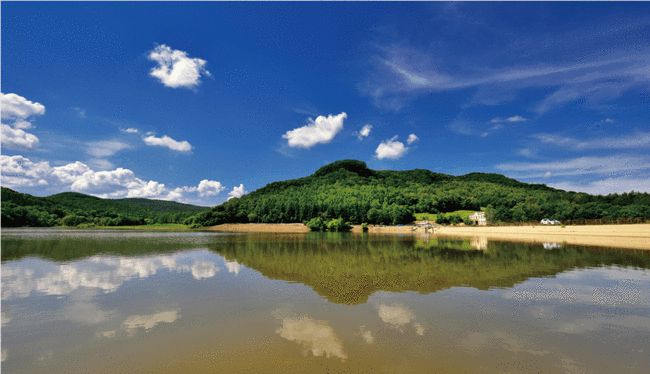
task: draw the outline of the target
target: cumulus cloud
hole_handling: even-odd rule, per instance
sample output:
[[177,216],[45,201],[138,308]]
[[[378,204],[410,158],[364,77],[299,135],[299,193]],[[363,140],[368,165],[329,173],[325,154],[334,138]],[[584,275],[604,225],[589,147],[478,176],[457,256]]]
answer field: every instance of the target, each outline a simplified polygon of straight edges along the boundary
[[219,270],[219,267],[212,261],[198,261],[192,265],[190,269],[192,275],[194,279],[199,280],[206,279],[214,277]]
[[37,260],[27,263],[15,263],[3,265],[1,279],[3,287],[2,300],[24,298],[33,295],[67,296],[79,291],[95,291],[105,293],[114,293],[130,280],[147,278],[165,271],[182,274],[191,274],[195,280],[207,279],[215,276],[219,270],[217,263],[217,256],[205,250],[195,251],[162,255],[131,257],[119,257],[98,255],[67,263],[58,263],[42,260]]
[[420,323],[416,322],[416,316],[410,309],[402,305],[393,305],[381,304],[378,308],[378,314],[381,320],[388,325],[401,331],[411,323],[417,335],[424,335],[425,329]]
[[152,61],[156,62],[157,66],[151,69],[150,75],[158,79],[163,85],[173,88],[193,88],[199,85],[202,76],[210,76],[209,72],[205,67],[208,61],[198,58],[192,58],[188,56],[187,52],[173,49],[166,45],[162,44],[157,46],[149,53],[148,58]]
[[35,148],[40,141],[36,135],[23,131],[33,127],[30,118],[34,116],[39,116],[45,114],[45,107],[41,104],[37,102],[33,102],[19,95],[11,93],[8,94],[0,93],[0,109],[1,113],[0,117],[2,121],[0,125],[1,139],[2,146],[14,149],[30,149]]
[[347,118],[347,114],[343,112],[337,115],[319,116],[314,120],[309,119],[307,124],[303,126],[286,132],[282,137],[287,140],[289,147],[304,148],[310,148],[317,144],[325,144],[330,142],[343,128],[345,119]]
[[151,146],[158,146],[165,147],[172,150],[180,152],[190,152],[193,148],[191,144],[187,141],[178,141],[166,135],[161,137],[157,137],[154,135],[150,135],[143,138],[144,144]]
[[0,154],[0,165],[3,185],[11,188],[47,186],[55,191],[69,190],[93,195],[104,198],[129,198],[133,197],[183,201],[191,201],[216,196],[225,188],[220,182],[211,180],[201,180],[197,186],[183,186],[171,189],[164,184],[153,180],[145,180],[137,177],[132,170],[124,168],[118,168],[111,170],[96,171],[83,162],[77,161],[59,166],[52,166],[46,161],[35,162],[21,155],[9,156]]
[[232,199],[233,198],[239,198],[246,194],[247,192],[243,184],[238,185],[240,186],[234,186],[232,190],[228,193],[228,200]]
[[208,180],[205,179],[200,181],[197,187],[197,190],[200,196],[215,196],[219,194],[225,187],[218,181]]
[[363,140],[363,139],[368,137],[370,134],[373,127],[371,124],[366,124],[358,131],[357,136],[357,137],[359,140]]
[[19,95],[11,93],[8,94],[0,93],[1,117],[3,121],[8,120],[26,119],[33,116],[42,115],[45,113],[45,106],[37,102],[33,102]]
[[236,275],[238,275],[241,270],[241,264],[240,264],[236,261],[230,261],[224,260],[224,263],[228,272],[228,273],[232,273]]
[[181,317],[178,310],[168,310],[146,315],[132,315],[126,318],[122,325],[122,326],[127,332],[132,333],[136,331],[134,330],[141,329],[148,330],[153,328],[162,323],[172,323]]
[[2,145],[8,148],[23,148],[30,149],[34,148],[38,145],[39,141],[38,137],[19,128],[15,128],[3,123],[0,126],[2,138]]
[[400,140],[399,142],[397,135],[392,138],[387,140],[382,141],[378,146],[375,151],[375,157],[380,160],[387,159],[399,159],[407,152],[408,148]]
[[410,145],[419,140],[419,137],[415,134],[412,133],[408,135],[407,140],[407,144]]
[[317,357],[323,356],[328,358],[335,357],[344,360],[348,357],[344,350],[342,343],[335,333],[332,327],[325,321],[317,321],[307,317],[300,317],[296,318],[283,318],[282,325],[277,331],[280,336],[285,339],[296,342],[304,347],[305,351],[310,353]]
[[49,184],[48,179],[50,179],[52,174],[52,169],[48,162],[34,162],[27,158],[19,155],[13,156],[0,155],[0,169],[2,173],[2,185],[10,187],[37,186],[44,186]]

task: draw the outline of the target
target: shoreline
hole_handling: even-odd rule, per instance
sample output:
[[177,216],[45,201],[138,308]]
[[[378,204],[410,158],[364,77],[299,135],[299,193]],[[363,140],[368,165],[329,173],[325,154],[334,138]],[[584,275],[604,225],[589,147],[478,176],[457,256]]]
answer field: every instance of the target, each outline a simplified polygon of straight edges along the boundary
[[[520,241],[540,243],[560,243],[593,246],[650,250],[650,223],[638,224],[583,225],[575,226],[548,226],[538,225],[516,226],[434,226],[434,234],[425,234],[423,228],[414,229],[415,225],[391,226],[369,226],[368,234],[391,234],[421,236],[433,236],[479,238],[513,241]],[[209,231],[245,233],[306,233],[310,231],[306,226],[300,223],[267,224],[251,223],[244,224],[225,224],[209,227]],[[360,225],[353,225],[352,233],[362,233]]]

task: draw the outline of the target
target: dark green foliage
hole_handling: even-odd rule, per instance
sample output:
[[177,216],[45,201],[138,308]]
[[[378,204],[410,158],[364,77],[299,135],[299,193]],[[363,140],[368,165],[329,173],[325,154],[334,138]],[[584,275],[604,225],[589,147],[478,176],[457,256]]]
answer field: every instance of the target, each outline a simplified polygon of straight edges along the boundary
[[326,227],[325,223],[322,218],[318,217],[315,217],[306,222],[305,225],[312,231],[325,231]]
[[328,221],[326,225],[327,229],[327,231],[334,232],[343,232],[350,231],[352,227],[351,226],[351,225],[346,222],[341,218],[336,218],[338,219],[333,219]]
[[108,226],[139,225],[157,223],[180,223],[189,217],[199,212],[209,210],[207,208],[167,201],[142,199],[103,199],[92,196],[72,192],[58,194],[47,197],[38,197],[17,192],[7,188],[2,187],[2,227],[19,227],[23,226],[40,227],[60,225],[69,226],[87,225]]
[[439,215],[436,219],[436,223],[439,224],[450,224],[454,225],[459,223],[464,222],[461,216],[456,214],[451,214],[453,215]]
[[326,175],[335,172],[339,170],[346,170],[356,174],[363,177],[368,177],[373,176],[376,174],[373,170],[369,169],[365,163],[361,161],[355,160],[341,160],[329,164],[322,167],[315,172],[314,176],[318,177]]
[[[400,224],[412,222],[414,212],[436,213],[463,210],[478,210],[486,206],[489,222],[534,222],[546,217],[566,221],[592,219],[616,220],[633,218],[650,219],[650,194],[636,192],[601,196],[558,190],[544,185],[523,183],[498,174],[474,173],[456,177],[420,169],[405,171],[377,171],[369,169],[362,161],[344,160],[324,166],[311,176],[298,179],[272,183],[238,199],[232,199],[212,209],[189,218],[186,223],[206,226],[224,223],[251,222],[271,223],[306,222],[317,216],[325,220],[341,218],[346,222],[357,224],[364,222],[372,224]],[[453,218],[454,222],[461,223],[462,218]]]
[[332,219],[327,221],[323,220],[321,217],[315,217],[306,222],[305,225],[309,227],[311,231],[319,231],[342,232],[351,231],[351,225],[341,218]]

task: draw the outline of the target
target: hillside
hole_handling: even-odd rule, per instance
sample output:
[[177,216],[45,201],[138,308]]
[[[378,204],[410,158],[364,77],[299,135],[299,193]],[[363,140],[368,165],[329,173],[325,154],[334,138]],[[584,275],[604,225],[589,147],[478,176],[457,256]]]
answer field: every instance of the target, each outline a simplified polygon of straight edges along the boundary
[[314,217],[333,218],[342,218],[352,223],[395,224],[408,223],[414,221],[414,213],[434,213],[485,209],[491,222],[521,222],[536,221],[545,217],[568,221],[601,219],[608,220],[637,218],[650,219],[650,193],[631,193],[597,196],[581,193],[563,191],[539,184],[528,184],[497,174],[477,173],[455,176],[420,169],[403,171],[371,170],[362,161],[342,160],[324,166],[311,175],[303,178],[272,183],[238,199],[232,199],[210,210],[191,217],[186,223],[198,224],[206,226],[232,222],[261,222],[265,223],[304,222]]
[[79,193],[67,192],[45,197],[38,197],[18,192],[2,186],[2,227],[32,226],[51,226],[62,225],[75,226],[81,224],[92,224],[104,226],[135,225],[150,223],[180,223],[188,217],[208,209],[208,208],[168,201],[143,199],[142,198],[104,199]]

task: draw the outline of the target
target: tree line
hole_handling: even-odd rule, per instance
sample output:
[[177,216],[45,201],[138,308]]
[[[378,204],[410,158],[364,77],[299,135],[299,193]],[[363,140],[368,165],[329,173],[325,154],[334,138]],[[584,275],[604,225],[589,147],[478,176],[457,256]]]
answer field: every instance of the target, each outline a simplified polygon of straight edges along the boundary
[[636,218],[650,219],[650,194],[634,192],[602,196],[558,190],[544,185],[523,183],[497,174],[473,173],[458,177],[421,170],[399,171],[377,171],[368,169],[362,161],[344,160],[325,166],[312,175],[304,178],[272,183],[250,194],[237,199],[232,199],[208,211],[199,213],[187,219],[186,223],[207,226],[225,223],[271,223],[306,222],[317,217],[326,220],[339,219],[356,224],[364,223],[377,224],[404,224],[414,221],[414,212],[440,213],[461,210],[485,210],[490,222],[529,222],[547,218],[565,220]]
[[207,210],[207,208],[167,201],[140,199],[104,199],[77,193],[64,193],[46,197],[38,197],[17,192],[3,186],[2,191],[2,227],[21,227],[25,226],[36,227],[63,226],[112,226],[139,225],[159,223],[181,223],[194,214]]

